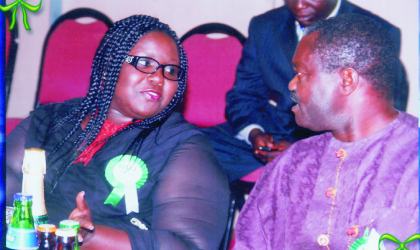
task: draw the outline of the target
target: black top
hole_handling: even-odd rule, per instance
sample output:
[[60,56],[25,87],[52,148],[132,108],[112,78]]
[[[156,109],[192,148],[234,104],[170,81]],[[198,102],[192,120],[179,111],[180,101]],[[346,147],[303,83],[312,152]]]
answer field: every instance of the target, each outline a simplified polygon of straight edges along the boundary
[[[66,154],[75,138],[82,132],[81,128],[55,155],[57,162],[47,168],[44,184],[46,204],[50,222],[57,225],[60,220],[67,219],[72,210],[76,208],[75,197],[81,191],[86,191],[85,199],[91,210],[94,223],[124,230],[128,233],[133,249],[217,249],[224,233],[227,217],[229,194],[226,176],[215,156],[212,148],[206,137],[191,124],[186,122],[180,113],[173,113],[162,126],[151,133],[144,141],[137,157],[145,163],[148,170],[147,180],[137,191],[139,207],[139,213],[130,212],[127,216],[124,196],[115,206],[103,204],[114,188],[105,178],[105,170],[111,159],[125,153],[128,146],[141,129],[134,129],[124,132],[108,141],[93,157],[85,167],[82,162],[74,164],[66,171],[57,188],[50,194],[54,172],[58,165],[62,164],[61,156]],[[46,151],[47,156],[66,135],[74,123],[67,124],[54,134],[54,139],[42,146],[51,123],[75,105],[71,102],[56,104],[48,104],[36,110],[15,129],[7,138],[7,167],[14,169],[21,168],[24,148],[39,147]],[[129,221],[133,218],[140,220],[149,230],[140,229]]]

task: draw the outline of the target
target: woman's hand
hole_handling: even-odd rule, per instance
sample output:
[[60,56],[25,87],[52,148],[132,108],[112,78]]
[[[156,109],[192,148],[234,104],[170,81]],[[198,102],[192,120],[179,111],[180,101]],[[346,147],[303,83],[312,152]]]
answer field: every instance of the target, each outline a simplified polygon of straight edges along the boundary
[[114,228],[98,225],[94,226],[92,220],[91,211],[84,199],[85,195],[85,191],[81,191],[76,197],[76,202],[77,208],[73,210],[69,217],[69,219],[77,221],[80,223],[80,228],[79,232],[78,237],[79,242],[83,242],[82,249],[92,249],[111,250],[120,249],[118,250],[132,249],[130,240],[128,235],[125,231]]
[[78,234],[79,240],[79,241],[87,243],[93,236],[94,234],[94,226],[92,221],[91,212],[89,208],[84,199],[85,193],[83,190],[82,192],[78,193],[77,197],[76,198],[76,202],[77,208],[73,210],[69,217],[70,220],[74,220],[79,222],[80,226],[79,235]]

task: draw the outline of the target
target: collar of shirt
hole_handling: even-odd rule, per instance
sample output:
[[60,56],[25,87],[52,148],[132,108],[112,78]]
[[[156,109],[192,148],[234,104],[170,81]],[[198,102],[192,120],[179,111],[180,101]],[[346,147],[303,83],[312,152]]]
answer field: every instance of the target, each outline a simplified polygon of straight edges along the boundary
[[[296,19],[295,22],[295,27],[298,40],[299,42],[303,36],[303,30],[304,28],[300,26],[299,22]],[[332,17],[336,16],[341,5],[341,0],[338,0],[336,4],[336,5],[331,13],[327,18],[327,19]]]

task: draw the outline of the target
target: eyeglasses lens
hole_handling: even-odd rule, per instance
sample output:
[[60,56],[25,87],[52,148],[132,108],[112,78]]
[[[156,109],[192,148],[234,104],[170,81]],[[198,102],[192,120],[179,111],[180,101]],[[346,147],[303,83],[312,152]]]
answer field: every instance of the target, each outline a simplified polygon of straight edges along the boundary
[[[138,59],[136,67],[139,70],[146,73],[154,73],[159,67],[160,66],[158,62],[150,58],[144,58],[144,57]],[[165,78],[172,80],[180,80],[181,76],[182,76],[182,72],[181,68],[175,65],[164,65],[162,66],[163,70],[163,74]]]
[[171,80],[180,80],[181,75],[181,71],[179,67],[171,65],[165,65],[163,69],[163,73],[165,77]]

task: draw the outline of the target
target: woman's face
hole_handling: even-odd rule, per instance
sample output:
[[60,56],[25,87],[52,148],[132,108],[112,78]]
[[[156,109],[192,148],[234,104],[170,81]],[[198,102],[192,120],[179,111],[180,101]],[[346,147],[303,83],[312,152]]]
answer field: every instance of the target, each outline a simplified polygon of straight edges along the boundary
[[[108,119],[117,124],[127,122],[133,119],[144,119],[152,117],[161,112],[169,103],[172,99],[178,87],[178,82],[169,80],[163,77],[162,68],[159,68],[154,74],[149,74],[138,71],[134,66],[124,62],[121,68],[114,95],[108,113]],[[171,37],[164,33],[156,31],[152,31],[141,37],[130,51],[129,55],[153,58],[162,65],[172,64],[179,65],[179,55],[177,47],[175,43]]]

